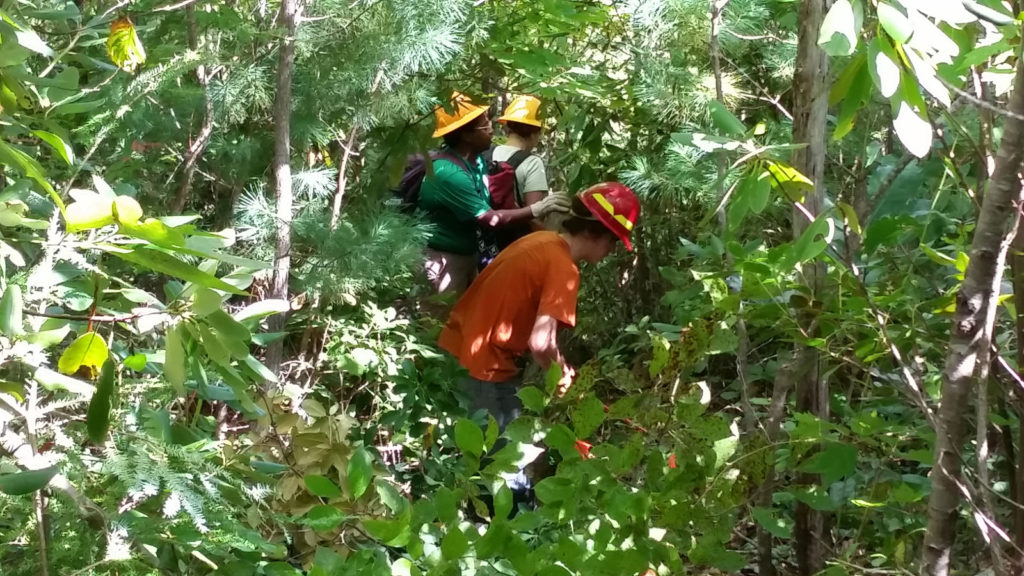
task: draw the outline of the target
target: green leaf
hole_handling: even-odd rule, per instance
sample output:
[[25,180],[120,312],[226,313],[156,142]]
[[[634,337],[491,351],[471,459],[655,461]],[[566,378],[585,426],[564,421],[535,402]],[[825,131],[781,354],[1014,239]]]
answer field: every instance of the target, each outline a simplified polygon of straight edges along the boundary
[[488,424],[485,433],[485,449],[491,449],[495,444],[499,435],[499,426],[494,416],[489,414],[488,417]]
[[825,490],[819,486],[811,486],[806,488],[795,490],[794,495],[796,499],[806,504],[813,509],[821,511],[834,511],[837,507]]
[[204,349],[211,360],[220,366],[227,367],[231,366],[232,353],[221,339],[214,334],[206,324],[194,324],[193,326],[197,331]]
[[358,499],[363,495],[372,481],[373,473],[373,456],[365,447],[361,447],[354,452],[349,461],[348,466],[348,483],[353,499]]
[[871,97],[871,85],[869,69],[863,52],[853,62],[858,65],[851,71],[854,75],[851,85],[842,98],[842,105],[836,121],[836,127],[833,133],[833,140],[837,141],[843,138],[852,130],[856,116],[859,111]]
[[246,343],[251,342],[251,334],[248,328],[247,328],[221,309],[217,309],[208,315],[207,320],[216,331],[228,338]]
[[745,137],[746,132],[746,128],[743,123],[730,112],[722,103],[717,100],[710,100],[708,103],[711,119],[715,126],[725,135],[741,138]]
[[572,479],[556,476],[546,478],[537,484],[535,488],[535,492],[538,499],[545,504],[555,504],[572,500],[577,494],[575,486]]
[[884,2],[879,2],[877,6],[877,11],[879,22],[883,28],[895,42],[902,44],[908,41],[913,32],[913,26],[905,14],[898,9]]
[[513,495],[509,487],[503,481],[501,486],[494,496],[494,519],[506,519],[511,512],[513,505]]
[[218,278],[161,251],[147,248],[138,248],[132,252],[110,251],[116,256],[128,262],[202,286],[238,295],[247,295],[246,291],[240,290]]
[[901,77],[901,70],[896,60],[896,54],[888,40],[880,36],[876,36],[869,45],[867,62],[869,72],[880,92],[886,98],[893,96],[899,88]]
[[15,284],[9,283],[0,301],[0,333],[12,338],[24,335],[23,301],[21,287]]
[[78,396],[89,397],[95,392],[95,387],[92,385],[77,379],[66,376],[44,367],[40,367],[33,373],[33,378],[48,390],[64,390]]
[[96,390],[88,406],[86,423],[88,435],[91,441],[96,444],[102,444],[106,438],[110,423],[110,415],[114,391],[115,369],[114,362],[108,359],[104,363],[96,386]]
[[267,299],[249,305],[234,315],[234,319],[239,322],[251,319],[259,319],[276,314],[288,312],[291,306],[287,300],[275,299]]
[[13,496],[18,496],[32,493],[46,486],[59,470],[57,466],[53,466],[48,468],[36,470],[29,470],[11,474],[6,474],[0,475],[0,492]]
[[856,49],[863,18],[863,10],[859,1],[851,4],[850,0],[836,0],[825,16],[821,28],[818,43],[827,54],[834,57],[852,55]]
[[321,475],[304,475],[303,480],[308,491],[315,496],[326,498],[334,498],[339,497],[343,494],[336,484],[326,477]]
[[330,531],[338,527],[346,520],[347,516],[335,507],[326,505],[317,505],[308,511],[302,520],[302,523],[309,526],[315,530],[321,532]]
[[[475,544],[474,548],[478,558],[482,560],[503,556],[506,550],[507,543],[513,538],[520,538],[512,533],[507,522],[499,520],[492,522],[486,533]],[[496,514],[496,518],[505,518]]]
[[148,360],[146,354],[138,353],[127,357],[123,362],[123,365],[127,368],[137,372],[142,372],[145,368]]
[[848,443],[830,442],[819,452],[814,454],[799,466],[799,471],[815,474],[821,474],[823,483],[827,486],[856,472],[857,458],[858,454],[856,447]]
[[460,419],[455,426],[455,438],[456,444],[461,451],[472,455],[478,458],[482,455],[483,451],[484,439],[483,432],[479,426],[471,420],[465,419]]
[[164,376],[179,396],[184,394],[185,390],[186,370],[186,359],[182,332],[184,327],[180,324],[168,329],[165,341],[165,351]]
[[265,381],[272,382],[278,382],[278,377],[257,359],[250,354],[243,359],[243,363],[251,370]]
[[456,526],[452,526],[443,539],[441,545],[442,555],[445,559],[452,560],[456,560],[462,557],[467,551],[469,547],[469,543],[464,533]]
[[953,258],[941,253],[922,243],[919,245],[922,251],[933,261],[943,266],[956,266],[956,259]]
[[193,295],[193,312],[200,317],[206,316],[215,311],[221,309],[222,302],[221,297],[217,292],[211,289],[203,287],[199,287]]
[[366,530],[371,536],[389,546],[403,546],[407,544],[411,535],[409,517],[404,516],[399,518],[391,520],[375,519],[367,519],[363,520],[363,525]]
[[858,218],[855,209],[850,205],[841,201],[838,206],[843,216],[845,225],[855,234],[860,235],[862,232]]
[[436,505],[438,520],[446,524],[453,522],[456,518],[458,514],[458,506],[459,500],[455,493],[445,486],[441,486],[437,491],[434,497],[434,501]]
[[949,90],[938,77],[934,68],[920,56],[916,50],[907,46],[903,48],[904,53],[910,63],[919,84],[924,90],[933,96],[938,101],[948,108],[951,106],[951,102]]
[[63,353],[58,362],[58,369],[62,374],[75,375],[81,367],[86,366],[94,377],[99,372],[100,368],[109,356],[108,348],[102,337],[94,332],[87,332],[75,340]]
[[74,165],[74,153],[72,148],[59,136],[53,133],[41,130],[33,130],[32,133],[45,142],[69,165]]
[[758,170],[756,174],[747,175],[746,182],[749,187],[747,191],[748,197],[748,204],[751,211],[756,214],[760,214],[767,206],[770,199],[771,185],[772,181],[770,172],[762,170]]
[[774,536],[780,538],[787,539],[792,536],[793,522],[787,518],[777,516],[776,511],[772,509],[755,507],[752,511],[752,518],[767,531]]
[[401,494],[394,484],[382,478],[377,478],[374,484],[378,495],[382,503],[396,516],[403,516],[411,507],[408,499]]
[[517,391],[517,395],[521,400],[525,408],[531,411],[539,413],[543,411],[548,401],[548,396],[538,388],[531,386],[526,386]]
[[922,158],[930,152],[932,141],[932,127],[928,120],[916,111],[905,101],[897,98],[898,106],[898,112],[896,117],[893,121],[893,127],[899,140],[908,151],[918,158]]
[[590,437],[600,426],[604,421],[605,417],[604,406],[602,402],[593,395],[588,395],[579,406],[574,409],[571,415],[575,433],[578,438],[584,439]]

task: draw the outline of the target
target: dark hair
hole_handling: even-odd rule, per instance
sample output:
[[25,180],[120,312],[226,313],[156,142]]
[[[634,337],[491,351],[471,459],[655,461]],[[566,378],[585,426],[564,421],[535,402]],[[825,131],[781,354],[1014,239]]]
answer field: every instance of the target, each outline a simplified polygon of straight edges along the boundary
[[524,139],[528,139],[541,131],[540,127],[513,121],[506,121],[506,127],[507,131]]
[[616,235],[600,221],[595,218],[582,202],[578,196],[574,196],[572,202],[572,206],[569,218],[562,223],[563,230],[573,236],[589,235],[597,237],[602,236],[608,236],[614,239],[619,239]]
[[443,141],[447,146],[452,148],[457,147],[466,135],[476,129],[475,123],[477,122],[473,121],[449,133],[442,136]]

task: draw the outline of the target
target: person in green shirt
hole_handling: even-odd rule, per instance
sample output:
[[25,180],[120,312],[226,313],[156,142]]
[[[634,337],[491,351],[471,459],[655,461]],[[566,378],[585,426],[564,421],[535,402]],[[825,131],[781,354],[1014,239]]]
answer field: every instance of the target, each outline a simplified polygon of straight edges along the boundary
[[435,110],[436,129],[433,135],[444,139],[441,152],[433,161],[433,176],[425,177],[421,186],[418,205],[433,228],[427,243],[425,266],[428,279],[438,292],[463,292],[475,277],[477,269],[477,228],[493,228],[529,221],[555,211],[568,211],[570,200],[565,196],[551,195],[523,209],[492,210],[480,153],[490,148],[493,131],[486,107],[476,105],[466,96],[457,92],[452,97],[453,114],[440,107]]

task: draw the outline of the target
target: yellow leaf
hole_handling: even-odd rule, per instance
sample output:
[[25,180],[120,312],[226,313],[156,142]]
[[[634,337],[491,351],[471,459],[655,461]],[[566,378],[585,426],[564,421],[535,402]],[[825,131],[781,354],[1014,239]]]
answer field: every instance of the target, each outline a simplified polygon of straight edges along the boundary
[[58,362],[58,368],[61,373],[71,375],[78,373],[81,368],[85,367],[88,371],[90,378],[98,374],[100,368],[110,355],[106,344],[102,338],[94,332],[88,332],[75,340],[63,353]]
[[117,18],[112,24],[107,44],[108,55],[113,63],[126,72],[132,73],[146,61],[146,53],[131,21],[126,17]]
[[138,202],[130,196],[120,195],[115,198],[113,203],[112,210],[114,216],[120,224],[134,224],[138,222],[143,213],[142,209]]
[[91,191],[79,190],[75,192],[76,201],[68,206],[66,212],[67,232],[74,232],[102,227],[113,223],[114,217],[112,210],[113,206],[109,199],[104,198],[99,194]]
[[796,169],[786,164],[779,162],[774,162],[768,161],[767,167],[772,177],[772,185],[780,189],[793,202],[803,202],[805,192],[813,190],[814,186],[813,182]]

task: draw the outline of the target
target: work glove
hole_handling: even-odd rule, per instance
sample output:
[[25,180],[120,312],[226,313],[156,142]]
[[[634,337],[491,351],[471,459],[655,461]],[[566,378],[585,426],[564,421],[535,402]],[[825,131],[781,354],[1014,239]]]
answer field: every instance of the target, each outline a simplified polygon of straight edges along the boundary
[[535,218],[539,218],[551,213],[557,212],[568,213],[572,204],[571,196],[563,192],[554,192],[549,194],[541,200],[529,206],[532,213]]

